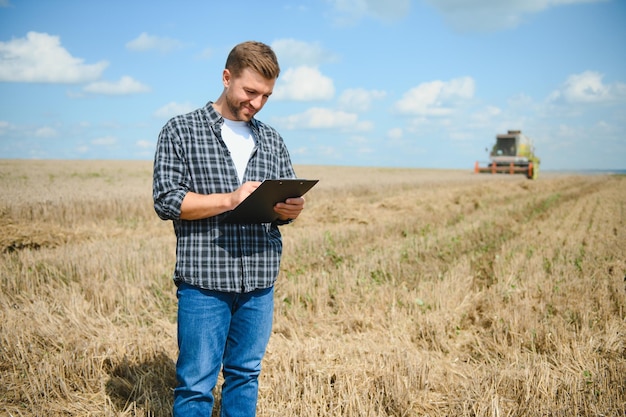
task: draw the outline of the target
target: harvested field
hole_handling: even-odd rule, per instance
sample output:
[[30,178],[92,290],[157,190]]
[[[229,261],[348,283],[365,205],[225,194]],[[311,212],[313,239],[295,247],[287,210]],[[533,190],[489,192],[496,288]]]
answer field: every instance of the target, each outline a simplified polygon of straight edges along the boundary
[[[626,407],[626,177],[613,175],[572,175],[544,174],[535,182],[519,176],[477,174],[467,171],[296,166],[299,176],[321,180],[307,196],[307,208],[298,221],[282,228],[286,250],[277,287],[274,328],[260,381],[259,416],[624,416]],[[151,162],[105,161],[0,161],[0,416],[170,416],[176,352],[176,298],[171,278],[175,242],[171,224],[159,220],[151,207]]]

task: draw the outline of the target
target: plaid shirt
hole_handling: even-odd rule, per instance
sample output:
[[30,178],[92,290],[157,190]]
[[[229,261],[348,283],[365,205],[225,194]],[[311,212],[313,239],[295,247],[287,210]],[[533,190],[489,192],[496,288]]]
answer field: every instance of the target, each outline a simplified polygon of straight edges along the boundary
[[[246,292],[272,286],[277,278],[282,250],[282,239],[276,223],[238,225],[221,223],[224,214],[204,219],[191,221],[180,219],[181,204],[187,192],[203,194],[232,192],[240,186],[236,169],[226,146],[221,137],[222,118],[209,101],[206,106],[187,114],[174,117],[163,128],[159,136],[155,155],[153,178],[153,197],[155,210],[162,220],[172,220],[177,240],[174,280],[207,289],[228,292]],[[258,181],[280,178],[296,178],[285,144],[280,136],[273,128],[253,118],[250,123],[255,142],[255,146],[244,175],[244,181]]]

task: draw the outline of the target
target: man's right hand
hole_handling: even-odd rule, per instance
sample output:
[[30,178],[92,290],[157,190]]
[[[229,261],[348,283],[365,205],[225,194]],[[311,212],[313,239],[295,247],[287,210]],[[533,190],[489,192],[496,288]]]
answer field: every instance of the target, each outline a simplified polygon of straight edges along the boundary
[[254,191],[261,183],[257,181],[244,182],[238,189],[230,193],[212,194],[205,195],[192,192],[188,192],[185,196],[181,204],[180,219],[187,220],[197,220],[215,216],[233,209]]
[[237,206],[246,198],[260,186],[261,182],[255,181],[248,181],[241,185],[238,189],[231,193],[231,210]]

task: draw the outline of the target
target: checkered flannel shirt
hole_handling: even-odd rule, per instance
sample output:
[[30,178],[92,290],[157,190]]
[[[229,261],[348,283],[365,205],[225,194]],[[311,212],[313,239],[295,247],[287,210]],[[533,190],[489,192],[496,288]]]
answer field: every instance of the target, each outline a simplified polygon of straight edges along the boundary
[[[155,211],[162,220],[172,220],[177,240],[174,280],[207,289],[228,292],[246,292],[272,286],[277,278],[282,250],[281,235],[276,223],[240,225],[222,223],[223,214],[204,219],[191,221],[180,219],[181,204],[188,191],[203,194],[232,192],[240,186],[236,169],[226,146],[221,137],[222,118],[210,102],[205,106],[187,114],[174,117],[164,126],[160,133],[155,154],[153,177],[153,197]],[[255,119],[250,122],[255,142],[255,146],[244,175],[244,181],[259,181],[278,178],[296,178],[287,149],[278,131]]]

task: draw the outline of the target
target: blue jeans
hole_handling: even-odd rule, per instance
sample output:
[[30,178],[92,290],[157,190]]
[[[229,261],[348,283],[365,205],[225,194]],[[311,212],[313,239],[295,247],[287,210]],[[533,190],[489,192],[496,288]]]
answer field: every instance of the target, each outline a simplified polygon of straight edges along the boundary
[[184,283],[179,285],[177,292],[178,302],[178,336],[179,354],[176,366],[176,372],[178,384],[174,391],[174,417],[211,416],[214,403],[213,390],[217,383],[219,373],[222,369],[224,379],[221,396],[221,417],[245,417],[255,416],[258,393],[258,379],[261,369],[261,364],[271,332],[274,302],[274,288],[257,290],[247,293],[228,293],[205,290]]

